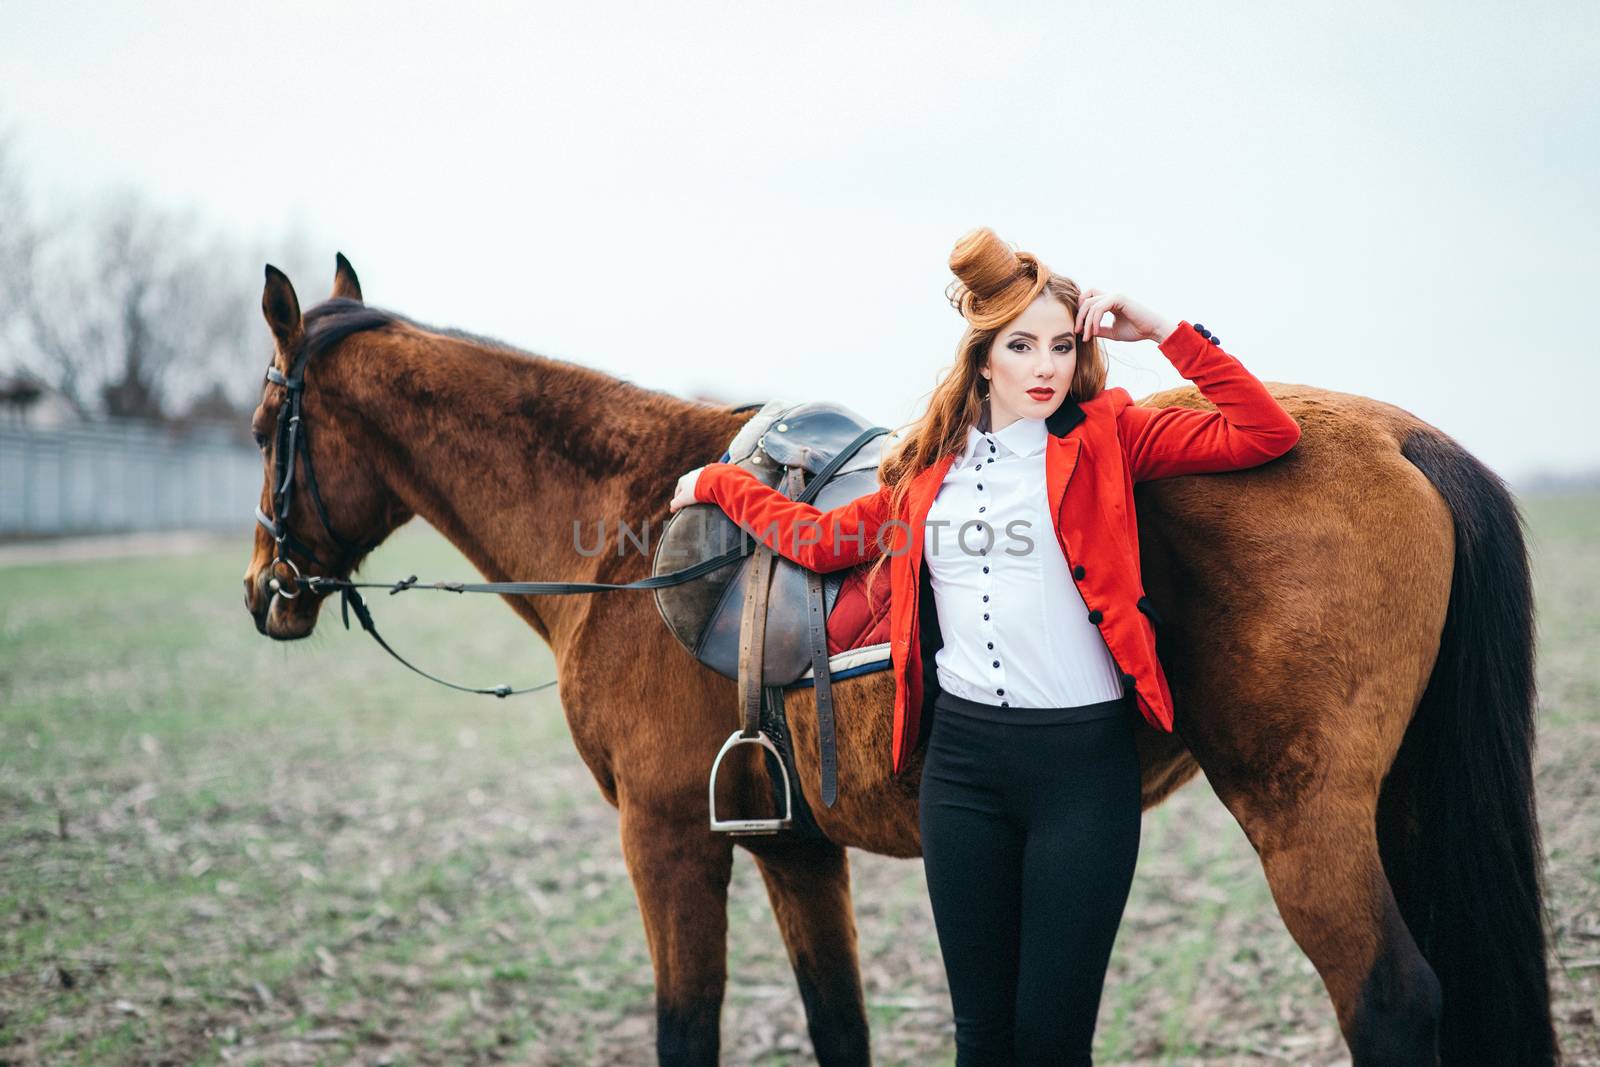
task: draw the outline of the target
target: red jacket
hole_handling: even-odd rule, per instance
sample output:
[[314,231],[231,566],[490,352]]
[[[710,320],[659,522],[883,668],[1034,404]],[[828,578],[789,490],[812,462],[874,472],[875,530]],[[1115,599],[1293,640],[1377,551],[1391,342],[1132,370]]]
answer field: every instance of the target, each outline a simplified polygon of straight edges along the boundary
[[[1242,469],[1262,464],[1287,452],[1299,440],[1300,426],[1241,363],[1185,320],[1158,346],[1185,378],[1193,381],[1216,410],[1134,405],[1126,388],[1111,387],[1080,403],[1068,397],[1047,420],[1046,486],[1058,542],[1085,604],[1145,719],[1161,731],[1172,731],[1172,698],[1156,652],[1152,610],[1142,585],[1133,484],[1150,479]],[[706,464],[696,483],[696,500],[715,503],[736,523],[783,556],[813,570],[825,572],[852,567],[890,551],[890,647],[896,679],[891,768],[898,775],[917,743],[938,687],[932,654],[943,644],[928,578],[922,566],[923,523],[955,455],[951,454],[913,477],[901,515],[887,517],[888,487],[825,512],[790,499],[735,463]]]

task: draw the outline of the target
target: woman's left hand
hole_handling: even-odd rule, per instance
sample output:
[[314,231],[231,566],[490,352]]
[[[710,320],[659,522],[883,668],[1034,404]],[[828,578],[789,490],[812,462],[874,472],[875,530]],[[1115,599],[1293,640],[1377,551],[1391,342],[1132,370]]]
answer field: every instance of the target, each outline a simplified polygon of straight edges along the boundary
[[699,475],[704,469],[704,465],[694,469],[680,477],[669,504],[669,512],[675,513],[682,508],[699,502],[696,496],[696,492]]
[[[1176,320],[1170,320],[1121,293],[1086,288],[1082,290],[1075,328],[1078,336],[1086,340],[1097,336],[1120,341],[1154,340],[1159,342],[1167,337],[1177,325]],[[1101,320],[1106,312],[1112,312],[1113,322],[1110,327],[1102,326]]]

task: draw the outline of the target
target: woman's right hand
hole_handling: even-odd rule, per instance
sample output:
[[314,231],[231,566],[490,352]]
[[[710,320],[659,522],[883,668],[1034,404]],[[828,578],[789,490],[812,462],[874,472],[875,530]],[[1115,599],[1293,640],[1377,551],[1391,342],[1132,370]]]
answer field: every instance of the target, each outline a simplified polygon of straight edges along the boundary
[[698,502],[695,496],[695,489],[700,473],[704,470],[703,466],[694,469],[682,476],[677,484],[674,495],[669,503],[669,512],[674,513],[682,508]]

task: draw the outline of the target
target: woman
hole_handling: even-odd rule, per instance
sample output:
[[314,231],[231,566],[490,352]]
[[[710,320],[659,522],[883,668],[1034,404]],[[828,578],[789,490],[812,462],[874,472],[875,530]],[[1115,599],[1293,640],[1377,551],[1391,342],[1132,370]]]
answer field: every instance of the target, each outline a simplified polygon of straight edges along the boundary
[[[1171,697],[1154,650],[1155,611],[1142,591],[1132,484],[1146,479],[1253,467],[1288,451],[1300,437],[1297,423],[1205,327],[1162,316],[1120,294],[1084,289],[981,228],[961,239],[951,256],[951,300],[968,321],[954,367],[936,387],[927,412],[879,465],[880,490],[827,512],[790,500],[736,464],[713,463],[685,474],[669,507],[709,501],[786,557],[815,570],[836,570],[870,560],[891,567],[891,642],[897,681],[892,768],[898,774],[918,741],[925,689],[929,689],[931,728],[919,786],[921,846],[930,899],[955,1015],[957,1063],[1088,1064],[1104,977],[1137,859],[1141,817],[1140,773],[1133,732],[1136,713],[1161,730],[1172,730]],[[1153,341],[1218,410],[1141,407],[1120,387],[1108,389],[1099,338]]]

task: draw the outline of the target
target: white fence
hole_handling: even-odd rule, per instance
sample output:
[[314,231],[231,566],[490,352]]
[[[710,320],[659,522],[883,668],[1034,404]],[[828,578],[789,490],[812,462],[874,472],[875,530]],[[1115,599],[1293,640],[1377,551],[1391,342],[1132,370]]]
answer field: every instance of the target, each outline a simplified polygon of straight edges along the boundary
[[178,434],[167,426],[127,421],[39,429],[0,424],[0,536],[10,537],[189,528],[247,528],[260,495],[263,472],[258,452],[212,427]]

